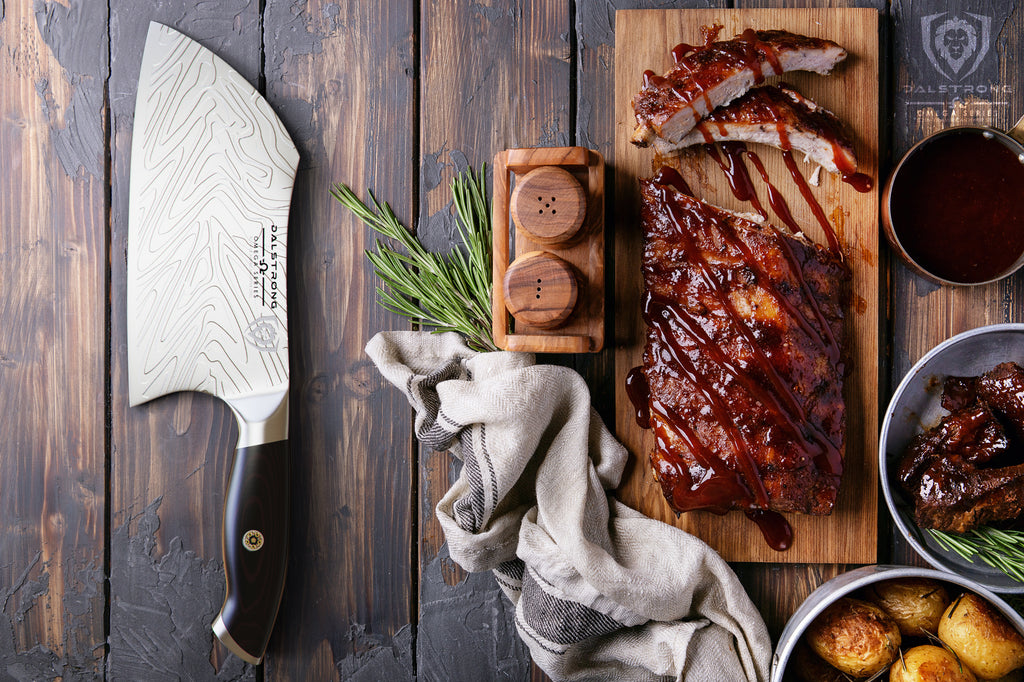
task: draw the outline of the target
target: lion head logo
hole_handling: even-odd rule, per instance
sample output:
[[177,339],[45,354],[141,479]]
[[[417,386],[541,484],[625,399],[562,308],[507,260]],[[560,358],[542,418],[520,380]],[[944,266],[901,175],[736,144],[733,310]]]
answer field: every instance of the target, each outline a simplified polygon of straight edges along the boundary
[[963,80],[977,69],[990,49],[990,37],[991,17],[970,13],[959,15],[952,15],[948,12],[922,17],[922,42],[927,58],[937,71],[951,81]]
[[968,59],[976,52],[978,45],[978,39],[977,32],[974,27],[960,17],[946,20],[935,29],[934,40],[936,52],[944,59],[954,73],[959,72]]

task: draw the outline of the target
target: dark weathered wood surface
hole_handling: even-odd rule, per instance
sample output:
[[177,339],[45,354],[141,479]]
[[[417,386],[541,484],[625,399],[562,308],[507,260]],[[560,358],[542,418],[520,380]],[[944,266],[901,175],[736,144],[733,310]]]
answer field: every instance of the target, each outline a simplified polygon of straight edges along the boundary
[[[962,12],[959,2],[678,2],[666,0],[457,1],[259,0],[130,2],[125,0],[2,0],[0,9],[0,444],[0,679],[543,679],[513,629],[511,608],[488,574],[467,575],[450,561],[432,508],[459,471],[449,454],[425,452],[414,441],[410,409],[370,366],[361,348],[377,330],[409,328],[373,305],[375,282],[361,255],[373,236],[331,202],[326,191],[333,180],[376,191],[434,249],[449,248],[455,233],[447,184],[455,171],[487,161],[503,148],[578,144],[598,150],[608,163],[607,215],[614,209],[614,10],[675,7],[871,6],[881,11],[882,169],[926,132],[955,123],[973,121],[1008,127],[1024,110],[1018,67],[1024,57],[1021,11],[1008,1],[971,3],[981,57],[970,75],[927,57],[921,33],[941,12]],[[247,666],[218,645],[208,627],[223,598],[219,517],[237,428],[227,407],[205,395],[181,394],[129,409],[127,395],[125,276],[128,182],[136,79],[149,20],[165,22],[217,52],[267,95],[303,153],[291,213],[293,542],[284,602],[264,665]],[[953,333],[986,323],[1024,319],[1024,278],[974,289],[940,289],[914,276],[883,248],[881,408],[895,383],[926,350]],[[734,565],[776,637],[789,614],[810,591],[847,565]],[[600,354],[548,358],[581,371],[606,422],[614,424],[613,336]],[[893,533],[884,510],[880,517],[879,561],[922,563]],[[629,238],[634,226],[608,224],[608,241]]]
[[334,3],[267,1],[264,16],[266,94],[299,145],[302,157],[292,206],[289,253],[292,345],[293,485],[292,551],[285,599],[276,630],[290,635],[272,639],[264,674],[274,679],[407,679],[413,675],[412,620],[415,610],[411,560],[413,448],[411,414],[405,399],[388,389],[361,350],[372,335],[380,329],[406,328],[404,322],[382,312],[373,302],[375,285],[362,252],[373,244],[370,233],[324,193],[333,181],[344,181],[360,192],[369,186],[389,201],[405,223],[412,218],[415,139],[408,124],[415,117],[415,15],[407,3],[368,3],[358,0]]
[[106,8],[98,6],[83,17],[55,2],[0,3],[0,329],[0,675],[49,680],[56,670],[67,676],[96,677],[103,674],[105,622],[104,558],[107,523],[105,422],[106,208],[104,164],[107,114],[103,88],[107,71]]

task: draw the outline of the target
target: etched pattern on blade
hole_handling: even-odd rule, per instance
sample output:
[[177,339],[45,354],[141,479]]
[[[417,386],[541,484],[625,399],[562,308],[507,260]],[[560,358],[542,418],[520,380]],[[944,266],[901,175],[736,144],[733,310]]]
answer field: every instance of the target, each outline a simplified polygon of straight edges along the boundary
[[137,95],[131,164],[128,252],[128,340],[130,400],[134,405],[174,391],[195,390],[226,398],[256,395],[287,388],[289,378],[286,269],[288,211],[298,159],[297,149],[267,102],[234,70],[208,50],[172,29],[155,23],[150,25]]

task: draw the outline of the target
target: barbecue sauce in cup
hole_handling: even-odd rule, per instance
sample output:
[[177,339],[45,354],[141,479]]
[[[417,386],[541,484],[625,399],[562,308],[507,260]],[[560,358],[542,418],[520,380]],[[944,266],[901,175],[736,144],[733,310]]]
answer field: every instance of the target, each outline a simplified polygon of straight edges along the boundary
[[1024,261],[1024,151],[1020,144],[1000,131],[980,128],[953,128],[927,139],[909,152],[897,168],[883,199],[887,236],[912,264],[932,278],[946,284],[978,284],[993,281],[1011,273]]

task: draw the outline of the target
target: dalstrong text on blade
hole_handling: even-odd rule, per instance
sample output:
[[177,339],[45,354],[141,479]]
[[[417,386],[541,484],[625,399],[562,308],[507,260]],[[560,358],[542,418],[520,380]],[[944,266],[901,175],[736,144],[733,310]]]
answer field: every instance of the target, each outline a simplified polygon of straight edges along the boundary
[[279,247],[284,228],[280,228],[275,224],[271,224],[269,228],[261,228],[260,232],[253,239],[252,257],[253,265],[253,299],[259,301],[262,306],[272,309],[277,309],[280,290],[279,282],[283,282],[284,275],[279,260]]

